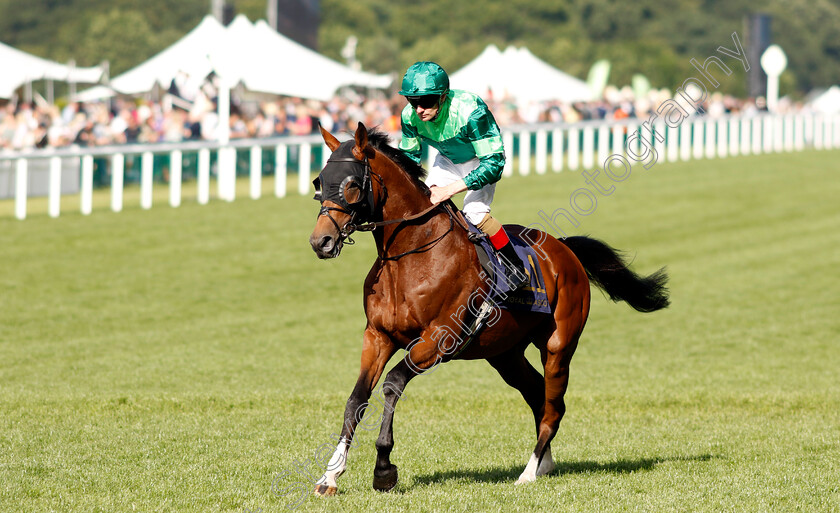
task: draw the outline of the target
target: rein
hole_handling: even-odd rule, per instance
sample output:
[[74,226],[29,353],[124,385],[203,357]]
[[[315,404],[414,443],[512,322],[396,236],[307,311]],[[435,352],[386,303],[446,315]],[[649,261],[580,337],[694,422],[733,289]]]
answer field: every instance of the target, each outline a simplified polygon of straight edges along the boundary
[[[364,232],[371,231],[384,226],[395,224],[399,224],[413,221],[421,218],[439,207],[444,207],[445,212],[449,215],[450,227],[440,236],[413,249],[394,256],[389,256],[384,254],[385,248],[383,248],[383,253],[378,255],[381,260],[397,260],[410,254],[422,252],[431,247],[441,240],[453,230],[456,223],[462,228],[469,233],[469,229],[459,220],[456,221],[456,216],[453,214],[451,205],[447,201],[447,204],[439,204],[433,205],[418,213],[401,218],[375,222],[368,222],[357,225],[352,222],[347,223],[344,228],[339,230],[343,239],[349,240],[349,245],[356,243],[349,236],[356,231]],[[338,226],[330,215],[326,214],[336,226]],[[331,210],[340,210],[334,208]]]
[[420,218],[427,214],[442,204],[436,204],[416,214],[402,218],[376,222],[368,222],[357,225],[347,225],[352,227],[351,233],[354,231],[371,231],[377,228],[388,225],[412,221]]

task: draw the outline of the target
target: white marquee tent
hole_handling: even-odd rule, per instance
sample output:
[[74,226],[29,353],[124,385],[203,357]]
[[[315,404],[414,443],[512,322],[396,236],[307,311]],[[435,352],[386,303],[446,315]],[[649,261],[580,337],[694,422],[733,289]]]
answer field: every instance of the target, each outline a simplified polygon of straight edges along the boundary
[[558,100],[569,102],[590,100],[593,95],[585,82],[557,69],[536,57],[525,46],[518,49],[510,45],[503,53],[494,45],[489,45],[478,57],[451,75],[451,84],[453,88],[467,90],[484,96],[489,90],[497,100],[509,95],[521,102]]
[[227,35],[225,28],[214,18],[206,16],[199,25],[171,46],[145,62],[110,80],[110,87],[123,94],[138,94],[152,91],[156,84],[166,89],[179,73],[185,73],[191,76],[205,77],[212,71],[211,56],[217,53],[225,44]]
[[816,98],[810,103],[811,108],[819,112],[826,114],[840,113],[840,86],[834,85]]
[[239,63],[239,75],[243,84],[249,90],[324,100],[328,99],[341,87],[351,85],[384,89],[391,85],[393,78],[389,75],[378,75],[356,70],[332,60],[278,33],[261,19],[252,25],[245,16],[239,15],[228,29],[240,48],[234,61]]
[[111,80],[110,86],[116,91],[126,94],[138,94],[151,91],[156,84],[166,89],[177,76],[186,74],[195,79],[203,80],[212,70],[231,87],[241,83],[250,91],[315,99],[327,100],[342,86],[354,85],[379,88],[388,87],[393,79],[389,76],[360,72],[329,59],[273,31],[263,20],[253,24],[241,14],[227,29],[211,16],[205,17],[199,25],[170,47],[138,66]]
[[78,67],[62,64],[32,55],[0,43],[0,62],[3,66],[3,71],[0,75],[0,98],[10,98],[18,87],[30,82],[43,79],[73,83],[98,83],[103,76],[105,70],[101,67]]

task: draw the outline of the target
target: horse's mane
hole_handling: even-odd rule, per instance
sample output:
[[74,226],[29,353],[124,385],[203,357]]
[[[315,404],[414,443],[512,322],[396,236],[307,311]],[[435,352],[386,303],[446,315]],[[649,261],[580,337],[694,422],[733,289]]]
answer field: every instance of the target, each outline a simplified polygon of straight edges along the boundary
[[408,174],[419,188],[424,191],[428,189],[423,181],[426,177],[427,171],[419,165],[401,150],[397,148],[392,147],[389,142],[389,136],[376,128],[372,128],[368,130],[368,139],[371,145],[377,150],[396,163],[404,171]]

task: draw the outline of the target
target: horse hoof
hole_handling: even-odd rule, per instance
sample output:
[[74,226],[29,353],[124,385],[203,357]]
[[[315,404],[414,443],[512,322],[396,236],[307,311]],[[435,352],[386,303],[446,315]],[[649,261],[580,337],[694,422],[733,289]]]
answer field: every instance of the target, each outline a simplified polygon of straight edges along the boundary
[[378,491],[383,492],[387,492],[393,489],[396,485],[398,481],[398,475],[397,466],[391,464],[390,466],[384,469],[374,469],[374,473],[373,488]]
[[522,476],[518,477],[520,478],[513,484],[516,486],[534,482],[536,481],[536,477],[527,476]]
[[537,471],[536,475],[537,477],[549,474],[554,471],[556,467],[554,462],[551,460],[544,460],[540,465]]
[[317,485],[314,490],[314,495],[324,497],[337,495],[337,487],[331,486],[324,484],[321,485]]

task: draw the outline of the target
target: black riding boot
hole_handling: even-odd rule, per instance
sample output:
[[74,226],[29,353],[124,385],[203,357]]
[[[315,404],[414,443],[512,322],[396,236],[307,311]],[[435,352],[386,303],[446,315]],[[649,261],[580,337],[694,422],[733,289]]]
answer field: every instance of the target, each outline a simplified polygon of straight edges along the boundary
[[529,279],[527,269],[523,266],[523,262],[516,254],[512,243],[508,242],[507,244],[498,250],[503,264],[507,270],[507,280],[510,286],[511,290],[516,290],[528,283]]

